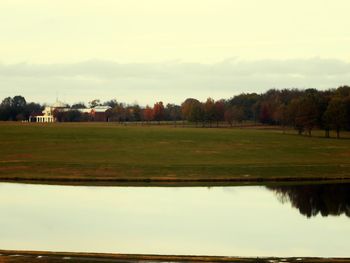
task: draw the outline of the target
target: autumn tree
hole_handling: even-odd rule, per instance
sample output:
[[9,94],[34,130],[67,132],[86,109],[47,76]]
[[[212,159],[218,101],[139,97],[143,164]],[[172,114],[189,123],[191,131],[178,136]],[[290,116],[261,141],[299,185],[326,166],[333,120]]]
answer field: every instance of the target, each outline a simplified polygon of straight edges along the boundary
[[261,123],[266,124],[271,123],[272,117],[271,109],[269,104],[267,102],[263,102],[260,106],[260,110],[259,119]]
[[181,105],[181,110],[183,119],[190,121],[192,112],[192,108],[197,104],[201,104],[200,103],[197,99],[189,98],[188,97]]
[[163,102],[160,101],[160,102],[155,103],[153,109],[153,116],[154,120],[158,121],[158,124],[160,124],[160,120],[161,122],[164,118],[165,111],[164,107]]
[[210,127],[212,127],[212,123],[215,119],[215,102],[212,98],[208,98],[204,104],[204,118],[206,122],[208,122]]
[[147,105],[143,110],[143,119],[147,122],[151,121],[152,119],[153,121],[153,109]]
[[219,122],[222,121],[224,121],[225,117],[224,119],[226,105],[224,100],[220,100],[215,102],[214,121],[215,120],[217,124],[217,128],[219,126]]
[[185,119],[191,122],[195,122],[197,127],[199,122],[202,122],[204,127],[205,116],[204,115],[204,111],[202,103],[195,99],[189,98],[191,99],[186,99],[186,101],[181,105],[181,109],[184,120]]
[[244,119],[244,110],[242,107],[236,106],[230,106],[225,110],[224,117],[226,122],[232,127],[233,125],[233,123],[241,124]]

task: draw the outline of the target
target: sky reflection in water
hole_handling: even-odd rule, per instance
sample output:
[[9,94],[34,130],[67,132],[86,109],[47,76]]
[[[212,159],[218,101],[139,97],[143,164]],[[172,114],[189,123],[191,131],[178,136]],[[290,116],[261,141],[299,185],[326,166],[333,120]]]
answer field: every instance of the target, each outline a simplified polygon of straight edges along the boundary
[[[235,187],[192,187],[188,188],[132,187],[82,187],[31,185],[0,183],[0,249],[7,249],[65,251],[162,254],[180,254],[246,256],[304,256],[345,257],[350,256],[348,249],[350,242],[350,218],[344,214],[350,208],[346,200],[340,204],[331,204],[331,207],[342,207],[338,215],[325,217],[315,212],[308,218],[308,213],[301,214],[297,209],[298,202],[283,202],[279,200],[298,200],[298,189],[303,193],[310,193],[306,203],[316,199],[312,195],[320,195],[320,190],[300,188],[267,188],[255,186]],[[334,188],[330,193],[341,192],[345,196],[326,199],[318,198],[328,203],[348,199],[350,186],[344,184],[342,192]]]

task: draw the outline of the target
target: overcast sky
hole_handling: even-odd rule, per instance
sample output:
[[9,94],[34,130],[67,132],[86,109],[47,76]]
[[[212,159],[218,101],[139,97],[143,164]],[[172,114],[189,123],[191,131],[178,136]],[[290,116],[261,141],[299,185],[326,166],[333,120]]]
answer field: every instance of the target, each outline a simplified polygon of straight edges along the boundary
[[112,98],[131,103],[136,101],[142,104],[152,103],[156,100],[179,103],[188,97],[195,97],[202,100],[209,96],[216,99],[227,98],[242,92],[262,92],[270,88],[331,88],[350,83],[350,19],[348,13],[350,9],[350,0],[285,0],[117,0],[0,0],[0,99],[19,94],[26,96],[28,100],[52,103],[58,94],[59,99],[70,103],[98,98],[105,100]]

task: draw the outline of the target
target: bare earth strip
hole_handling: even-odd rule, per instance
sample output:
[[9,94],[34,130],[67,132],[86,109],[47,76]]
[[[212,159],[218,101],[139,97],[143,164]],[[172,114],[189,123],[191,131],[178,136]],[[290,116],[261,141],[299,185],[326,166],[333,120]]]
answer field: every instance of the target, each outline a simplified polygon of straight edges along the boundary
[[287,262],[324,263],[322,262],[346,263],[350,262],[350,259],[342,258],[301,258],[297,257],[289,258],[250,258],[228,257],[200,256],[179,256],[147,255],[125,254],[110,254],[88,253],[74,253],[52,252],[17,251],[4,251],[0,250],[0,263],[15,263],[19,262],[26,263],[51,263],[72,262],[76,263],[95,262],[126,262],[130,263],[139,262],[143,262],[147,263],[154,262],[231,262],[254,263],[268,263]]

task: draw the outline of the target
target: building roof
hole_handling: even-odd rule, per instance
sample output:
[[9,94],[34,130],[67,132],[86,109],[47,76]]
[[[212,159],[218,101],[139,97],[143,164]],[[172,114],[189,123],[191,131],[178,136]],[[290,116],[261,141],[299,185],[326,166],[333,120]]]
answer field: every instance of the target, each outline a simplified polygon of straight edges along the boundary
[[51,104],[51,107],[56,108],[67,108],[68,106],[68,105],[62,102],[57,100],[52,106]]
[[95,112],[105,112],[110,109],[112,108],[109,106],[97,106],[91,109]]
[[74,109],[82,113],[91,113],[91,110],[93,109],[87,108],[81,108],[77,109]]

